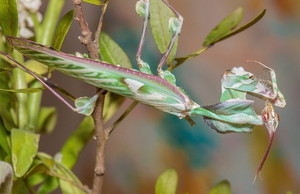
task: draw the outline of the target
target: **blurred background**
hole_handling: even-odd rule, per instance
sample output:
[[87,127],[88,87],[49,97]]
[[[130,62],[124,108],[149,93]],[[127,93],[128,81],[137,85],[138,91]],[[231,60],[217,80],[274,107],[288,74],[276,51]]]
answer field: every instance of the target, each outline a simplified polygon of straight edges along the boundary
[[[220,80],[224,71],[235,66],[242,66],[249,72],[260,73],[262,68],[254,63],[245,63],[248,59],[260,61],[276,71],[279,88],[285,96],[288,105],[283,109],[275,107],[281,119],[277,132],[275,140],[269,156],[262,171],[262,179],[258,178],[252,186],[252,181],[268,142],[268,135],[266,129],[262,127],[256,127],[251,134],[230,134],[222,135],[217,133],[205,125],[201,117],[195,119],[197,126],[191,127],[186,121],[144,105],[140,104],[134,109],[127,119],[122,122],[111,135],[107,145],[106,154],[106,170],[104,186],[104,193],[115,194],[154,193],[156,179],[164,171],[170,168],[175,168],[179,175],[178,186],[178,193],[188,192],[192,194],[208,193],[209,189],[219,182],[225,179],[230,181],[233,193],[264,193],[281,194],[291,191],[295,194],[300,192],[300,80],[300,0],[209,0],[191,0],[187,1],[172,0],[168,1],[178,10],[185,19],[179,41],[177,56],[185,56],[201,48],[202,42],[211,29],[215,27],[221,20],[239,6],[244,6],[244,16],[241,24],[246,23],[256,16],[262,9],[266,9],[267,13],[262,20],[249,29],[231,38],[217,44],[201,55],[188,61],[174,71],[179,85],[185,89],[192,99],[202,105],[210,105],[218,102],[221,94]],[[104,21],[103,31],[107,33],[122,47],[136,67],[135,57],[142,28],[142,21],[135,12],[135,0],[111,0]],[[44,105],[57,107],[59,116],[56,130],[50,135],[42,135],[40,142],[40,150],[54,155],[58,152],[69,135],[77,128],[83,117],[73,112],[60,102],[49,92],[45,92],[43,100]],[[86,184],[91,185],[92,181],[95,156],[95,142],[93,139],[83,151],[74,169],[75,174]],[[95,88],[55,71],[53,80],[70,91],[77,96],[90,96],[95,93]],[[77,39],[80,34],[79,24],[74,21],[61,50],[66,53],[87,52]],[[154,42],[149,28],[142,58],[156,68],[161,56]],[[100,12],[99,7],[83,3],[83,7],[91,30],[95,32]],[[63,14],[73,8],[71,0],[66,3]],[[260,113],[262,103],[256,103],[256,111]],[[43,1],[43,10],[49,1]],[[123,108],[130,103],[129,99]]]

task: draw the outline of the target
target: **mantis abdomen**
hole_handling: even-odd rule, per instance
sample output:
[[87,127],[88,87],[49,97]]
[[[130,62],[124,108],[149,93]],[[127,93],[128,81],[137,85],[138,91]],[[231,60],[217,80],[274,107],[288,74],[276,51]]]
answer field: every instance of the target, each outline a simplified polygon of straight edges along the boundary
[[141,102],[147,104],[164,111],[178,116],[182,118],[186,116],[192,107],[199,106],[193,102],[174,85],[163,79],[157,76],[152,75],[129,69],[124,68],[106,63],[78,57],[59,52],[43,45],[38,44],[34,42],[14,37],[7,37],[7,39],[11,45],[21,52],[26,56],[55,69],[65,74],[79,79],[85,82],[95,86]]

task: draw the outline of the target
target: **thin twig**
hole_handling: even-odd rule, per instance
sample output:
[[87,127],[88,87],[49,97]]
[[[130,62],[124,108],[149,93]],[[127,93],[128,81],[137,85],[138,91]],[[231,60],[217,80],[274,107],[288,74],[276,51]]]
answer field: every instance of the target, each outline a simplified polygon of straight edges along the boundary
[[68,179],[53,171],[47,171],[45,172],[51,176],[58,178],[64,181],[69,183],[74,186],[89,194],[90,192],[91,194],[90,188],[89,190],[88,186],[76,183],[75,181]]
[[105,130],[106,135],[109,136],[113,131],[123,120],[135,107],[138,103],[138,101],[134,101],[117,120],[118,121],[113,122],[115,123],[110,127],[106,129]]
[[104,3],[102,10],[101,17],[100,15],[99,23],[97,29],[97,31],[95,33],[95,41],[98,42],[99,45],[99,39],[101,32],[102,29],[104,16],[106,12],[109,1],[110,0],[106,0]]

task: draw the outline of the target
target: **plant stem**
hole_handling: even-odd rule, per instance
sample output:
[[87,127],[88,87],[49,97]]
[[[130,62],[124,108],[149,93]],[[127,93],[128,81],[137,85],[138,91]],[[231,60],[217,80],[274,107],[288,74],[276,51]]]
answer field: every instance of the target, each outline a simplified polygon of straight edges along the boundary
[[96,104],[96,106],[92,115],[94,120],[95,128],[96,149],[96,162],[94,170],[94,176],[93,183],[92,194],[98,194],[102,193],[102,189],[104,180],[105,166],[105,150],[106,142],[108,138],[104,130],[103,121],[103,109],[105,94],[101,93],[98,98]]
[[[103,124],[103,112],[104,100],[106,91],[103,91],[99,96],[96,102],[95,108],[92,116],[94,120],[95,127],[96,149],[96,162],[94,170],[94,176],[93,183],[92,194],[101,194],[104,180],[105,166],[105,148],[108,137],[105,132]],[[76,14],[76,19],[78,20],[81,30],[82,36],[79,37],[80,42],[85,45],[88,50],[91,59],[100,59],[99,46],[99,38],[102,26],[103,18],[104,14],[106,10],[106,7],[109,1],[105,1],[105,6],[99,21],[99,25],[96,32],[95,36],[96,40],[92,40],[92,33],[88,27],[88,25],[85,19],[81,4],[81,0],[72,0],[75,8]]]
[[[18,101],[18,105],[17,109],[18,115],[18,125],[19,129],[24,129],[24,128],[27,124],[28,120],[27,101],[28,95],[24,93],[19,93],[17,94],[16,94]],[[12,72],[12,76],[14,85],[14,89],[23,89],[27,88],[26,77],[25,72],[18,68],[14,68]],[[23,62],[23,58],[21,54],[19,52],[15,51],[13,53],[14,58],[21,63]]]

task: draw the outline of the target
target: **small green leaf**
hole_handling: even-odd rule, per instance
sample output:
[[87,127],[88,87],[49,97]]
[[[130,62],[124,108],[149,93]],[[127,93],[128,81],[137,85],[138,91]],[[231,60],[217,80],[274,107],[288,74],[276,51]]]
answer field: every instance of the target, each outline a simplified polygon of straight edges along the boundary
[[228,38],[243,31],[247,29],[256,23],[265,15],[266,11],[265,9],[259,13],[254,19],[242,26],[225,34],[217,40],[216,40],[213,42],[209,44],[205,44],[208,45],[206,46],[214,44],[218,42]]
[[216,185],[213,189],[210,190],[209,194],[231,194],[231,191],[230,184],[227,180],[223,180],[225,181],[222,181]]
[[85,2],[96,5],[102,5],[103,3],[99,0],[82,0]]
[[100,51],[100,53],[102,60],[107,62],[113,65],[120,65],[121,67],[128,68],[132,69],[132,65],[127,55],[119,45],[107,34],[103,32],[102,32],[99,39]]
[[16,36],[18,32],[18,12],[16,2],[16,0],[0,0],[0,25],[5,36],[12,35],[12,36]]
[[60,153],[62,154],[62,158],[61,163],[65,166],[70,169],[74,166],[77,160],[80,153],[84,147],[89,141],[92,137],[94,133],[94,122],[91,116],[84,118],[80,125],[72,134],[67,140],[64,145]]
[[52,47],[58,50],[60,50],[61,46],[70,27],[73,21],[74,14],[74,10],[70,10],[69,12],[64,15],[58,24],[58,25],[55,32],[54,38],[52,42]]
[[228,34],[232,30],[239,24],[242,18],[243,14],[243,8],[241,7],[239,7],[235,10],[228,16],[217,25],[207,36],[204,41],[203,46],[213,45],[213,44],[217,42],[223,37]]
[[57,116],[56,108],[54,107],[42,107],[40,111],[38,122],[38,132],[47,133],[51,133],[54,129],[56,124]]
[[15,172],[15,176],[20,177],[24,175],[27,171],[31,165],[36,154],[38,149],[39,136],[38,134],[30,133],[30,132],[19,129],[12,129],[11,134],[12,154],[12,159],[13,167]]
[[13,172],[12,168],[10,164],[6,162],[0,161],[0,193],[3,194],[7,194],[11,193],[11,190],[13,182]]
[[177,189],[177,183],[178,179],[177,172],[173,169],[169,169],[161,174],[158,179],[156,183],[155,189],[155,193],[158,194],[175,194]]
[[[160,0],[151,0],[150,3],[150,14],[151,16],[150,21],[151,31],[159,50],[162,54],[165,53],[172,38],[172,34],[169,30],[169,20],[171,17],[175,17],[175,14]],[[176,54],[177,46],[177,41],[178,43],[177,39],[170,54],[167,60],[167,65],[172,65],[174,59]]]
[[44,88],[34,88],[18,89],[4,89],[0,88],[0,92],[5,92],[20,93],[34,93],[42,91]]

